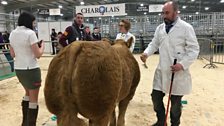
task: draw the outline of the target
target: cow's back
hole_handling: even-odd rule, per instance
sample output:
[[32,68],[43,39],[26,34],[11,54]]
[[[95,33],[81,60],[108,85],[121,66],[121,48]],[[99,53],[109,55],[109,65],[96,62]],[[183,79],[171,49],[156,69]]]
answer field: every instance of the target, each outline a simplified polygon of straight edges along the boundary
[[111,46],[107,43],[102,43],[102,45],[82,44],[82,50],[78,56],[75,65],[76,68],[73,74],[73,80],[75,84],[73,87],[74,92],[74,97],[76,97],[76,102],[80,113],[88,118],[96,118],[103,115],[111,112],[115,106],[121,86],[121,82],[122,78],[121,74],[121,63],[118,55]]
[[121,62],[117,53],[108,43],[104,42],[97,43],[87,42],[76,42],[72,44],[64,49],[53,59],[50,65],[46,81],[45,90],[45,95],[46,103],[50,112],[55,114],[63,108],[74,105],[79,113],[80,113],[87,118],[96,118],[103,115],[111,112],[115,106],[118,96],[119,92],[121,88],[122,74]]

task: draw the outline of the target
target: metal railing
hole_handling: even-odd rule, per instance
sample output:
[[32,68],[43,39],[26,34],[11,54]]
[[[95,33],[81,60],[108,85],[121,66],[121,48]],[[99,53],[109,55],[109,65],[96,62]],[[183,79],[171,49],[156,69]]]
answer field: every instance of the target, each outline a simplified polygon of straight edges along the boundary
[[[204,68],[208,67],[209,68],[214,68],[218,67],[215,64],[215,63],[224,64],[224,37],[210,37],[212,36],[208,37],[198,38],[198,40],[200,48],[199,58],[205,59],[206,60],[210,62],[204,66]],[[148,44],[149,43],[150,43],[153,36],[136,36],[136,42],[135,46],[134,53],[142,53],[143,49],[141,48],[146,48]],[[2,60],[0,56],[0,64],[3,69],[5,68],[6,70],[6,65],[4,64],[10,64],[13,69],[13,65],[14,61],[12,57],[10,56],[9,49],[6,47],[10,44],[8,43],[0,43],[0,46],[4,45],[5,48],[0,49],[0,55],[5,55],[5,56],[7,60]],[[48,56],[49,52],[42,56],[45,57],[52,57],[55,55],[49,55]],[[48,48],[52,48],[50,43],[53,43],[50,41],[46,41],[46,45],[47,43],[51,46]],[[143,40],[143,45],[142,43]]]
[[[162,23],[163,23],[163,20],[161,15],[157,15],[153,14],[152,15],[148,15],[142,16],[143,15],[135,16],[131,16],[111,17],[104,17],[100,18],[96,17],[89,19],[91,18],[85,18],[85,22],[93,24],[95,24],[100,27],[102,32],[103,37],[105,33],[109,33],[110,35],[114,36],[119,32],[118,29],[118,22],[122,19],[128,19],[131,23],[131,27],[130,32],[134,34],[135,35],[139,35],[142,31],[143,35],[153,35],[155,31],[157,26]],[[213,35],[215,34],[224,35],[224,12],[213,12],[211,13],[202,13],[196,14],[190,13],[184,14],[180,14],[181,19],[187,22],[193,26],[195,31],[197,35]]]
[[213,50],[214,45],[213,47],[213,41],[211,39],[205,38],[198,38],[198,42],[200,47],[199,59],[200,58],[204,59],[210,62],[203,67],[204,68],[206,67],[211,68],[215,68],[217,67],[213,62],[214,48]]
[[224,38],[218,37],[212,39],[213,43],[212,47],[213,46],[212,50],[213,48],[213,62],[216,63],[224,64]]
[[217,68],[217,67],[214,63],[224,64],[224,38],[215,37],[213,38],[198,38],[199,46],[200,46],[200,50],[199,57],[205,59],[209,61],[210,62],[203,67],[203,68],[207,68],[205,67],[212,68]]
[[0,71],[1,69],[0,73],[0,77],[1,76],[7,75],[13,72],[14,70],[14,61],[10,54],[10,51],[8,47],[9,43],[0,43]]

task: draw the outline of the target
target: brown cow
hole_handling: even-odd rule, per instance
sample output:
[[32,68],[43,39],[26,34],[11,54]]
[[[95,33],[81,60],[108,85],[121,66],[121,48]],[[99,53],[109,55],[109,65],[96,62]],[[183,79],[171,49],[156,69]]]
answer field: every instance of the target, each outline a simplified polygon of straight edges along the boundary
[[[89,119],[89,126],[107,126],[110,121],[110,126],[124,126],[125,122],[125,114],[129,101],[133,98],[135,91],[140,79],[140,72],[138,64],[134,57],[131,53],[128,48],[131,44],[133,39],[131,37],[127,43],[122,40],[116,40],[112,47],[107,41],[95,42],[75,42],[61,50],[58,55],[54,57],[50,64],[46,80],[44,92],[46,104],[49,111],[58,117],[58,126],[86,126],[85,122],[76,116],[79,113],[86,118]],[[116,104],[118,104],[119,110],[119,114],[117,122],[116,121],[115,110]]]

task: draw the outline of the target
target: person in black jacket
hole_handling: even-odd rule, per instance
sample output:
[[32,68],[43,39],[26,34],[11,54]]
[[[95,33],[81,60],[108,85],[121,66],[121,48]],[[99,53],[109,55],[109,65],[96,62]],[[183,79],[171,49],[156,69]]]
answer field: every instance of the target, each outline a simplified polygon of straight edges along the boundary
[[82,40],[86,40],[86,36],[84,32],[84,27],[83,23],[84,21],[84,17],[82,13],[77,13],[75,17],[74,22],[72,25],[72,26],[67,27],[65,31],[62,35],[59,41],[60,44],[64,47],[71,43],[75,41]]
[[0,49],[5,49],[3,36],[1,31],[0,33]]
[[92,35],[94,41],[102,40],[101,39],[101,35],[99,27],[94,27]]
[[5,31],[4,35],[3,33],[3,38],[5,43],[9,43],[9,37],[10,33],[9,35],[8,31]]
[[56,53],[55,49],[56,51],[55,47],[56,48],[55,44],[56,46],[56,42],[54,41],[57,41],[57,34],[55,30],[56,29],[52,29],[51,37],[52,49],[52,55],[55,55]]
[[90,27],[89,26],[85,26],[84,30],[86,38],[86,41],[92,41],[93,39],[91,34]]

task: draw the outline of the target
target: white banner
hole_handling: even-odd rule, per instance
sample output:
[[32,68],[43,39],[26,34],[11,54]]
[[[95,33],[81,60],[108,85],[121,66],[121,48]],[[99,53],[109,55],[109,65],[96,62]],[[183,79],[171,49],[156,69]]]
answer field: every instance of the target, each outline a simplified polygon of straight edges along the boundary
[[93,17],[110,16],[116,16],[127,15],[127,13],[125,13],[125,4],[123,3],[121,4],[112,4],[102,5],[98,5],[82,6],[76,6],[76,13],[83,13],[84,17]]
[[149,12],[162,12],[163,5],[161,4],[156,4],[152,5],[149,5]]
[[61,13],[61,9],[59,8],[57,9],[49,9],[49,14],[52,15],[60,15]]

